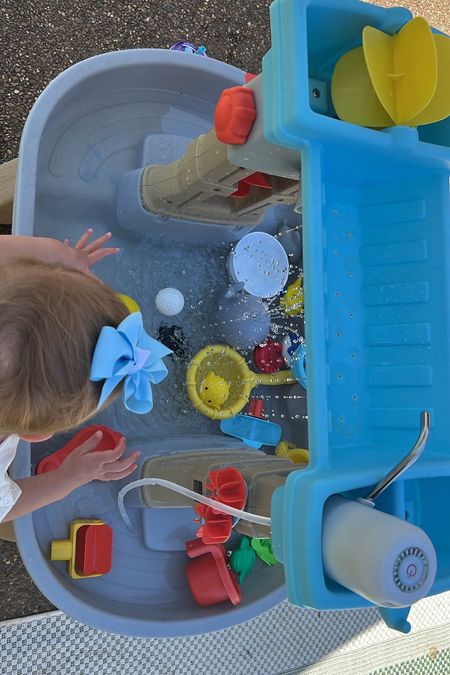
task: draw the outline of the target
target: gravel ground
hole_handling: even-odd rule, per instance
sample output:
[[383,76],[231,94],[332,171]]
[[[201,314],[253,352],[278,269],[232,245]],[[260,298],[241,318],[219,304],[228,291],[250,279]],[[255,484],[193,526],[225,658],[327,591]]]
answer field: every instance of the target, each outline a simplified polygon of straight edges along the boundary
[[[229,62],[250,72],[259,72],[261,58],[270,46],[268,8],[271,0],[149,0],[142,2],[119,0],[79,0],[73,3],[66,0],[1,0],[0,9],[0,103],[0,162],[9,160],[17,155],[20,137],[25,119],[36,97],[55,76],[72,64],[96,54],[113,50],[148,47],[168,47],[176,41],[185,39],[198,45],[205,44],[210,56]],[[0,542],[0,620],[46,611],[53,608],[33,585],[20,560],[15,545],[8,542]],[[410,0],[406,3],[414,13],[425,16],[432,25],[450,34],[450,0]],[[378,5],[393,6],[401,4],[401,0],[378,1]]]
[[21,130],[29,110],[36,97],[50,80],[72,64],[99,53],[122,49],[154,47],[166,48],[175,42],[185,39],[198,45],[206,45],[208,55],[251,71],[258,69],[261,57],[269,47],[269,0],[237,2],[230,0],[195,0],[128,2],[124,0],[83,0],[73,3],[63,0],[44,2],[40,0],[2,0],[0,7],[0,43],[2,47],[2,77],[4,94],[0,116],[0,159],[9,159],[17,154]]

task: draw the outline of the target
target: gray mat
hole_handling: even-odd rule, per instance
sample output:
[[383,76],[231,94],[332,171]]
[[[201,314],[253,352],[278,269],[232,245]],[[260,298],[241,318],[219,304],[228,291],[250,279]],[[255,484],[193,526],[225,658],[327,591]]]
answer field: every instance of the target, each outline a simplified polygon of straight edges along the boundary
[[450,669],[450,593],[420,602],[412,611],[413,632],[405,637],[386,628],[379,619],[376,609],[323,613],[296,608],[284,603],[265,614],[245,624],[217,633],[177,639],[141,639],[118,636],[84,626],[59,612],[0,623],[0,671],[2,675],[173,675],[283,675],[300,673],[310,675],[448,675]]

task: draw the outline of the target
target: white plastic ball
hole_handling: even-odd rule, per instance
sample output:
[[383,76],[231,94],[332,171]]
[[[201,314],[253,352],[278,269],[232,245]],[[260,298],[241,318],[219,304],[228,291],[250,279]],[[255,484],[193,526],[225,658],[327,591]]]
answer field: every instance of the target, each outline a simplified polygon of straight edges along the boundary
[[184,306],[184,296],[178,289],[169,287],[160,290],[156,295],[155,302],[157,310],[162,314],[166,316],[174,316],[180,313]]

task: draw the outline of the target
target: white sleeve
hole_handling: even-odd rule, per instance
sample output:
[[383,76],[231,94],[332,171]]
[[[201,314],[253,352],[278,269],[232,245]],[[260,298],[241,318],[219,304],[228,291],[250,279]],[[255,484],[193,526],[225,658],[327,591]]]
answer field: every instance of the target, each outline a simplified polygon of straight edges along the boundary
[[6,438],[0,445],[0,521],[2,521],[17,501],[21,494],[21,489],[9,476],[7,471],[15,456],[19,440],[18,436],[14,435]]

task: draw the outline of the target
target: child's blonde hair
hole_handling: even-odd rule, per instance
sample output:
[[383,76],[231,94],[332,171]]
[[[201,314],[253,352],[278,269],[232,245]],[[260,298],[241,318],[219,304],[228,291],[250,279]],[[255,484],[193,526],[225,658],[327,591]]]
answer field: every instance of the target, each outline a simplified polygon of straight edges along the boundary
[[92,277],[72,269],[31,259],[20,258],[0,264],[0,436],[14,433],[20,435],[49,434],[75,427],[95,413],[103,382],[95,383],[89,379],[92,356],[101,328],[107,325],[115,327],[127,316],[128,311],[112,290]]

